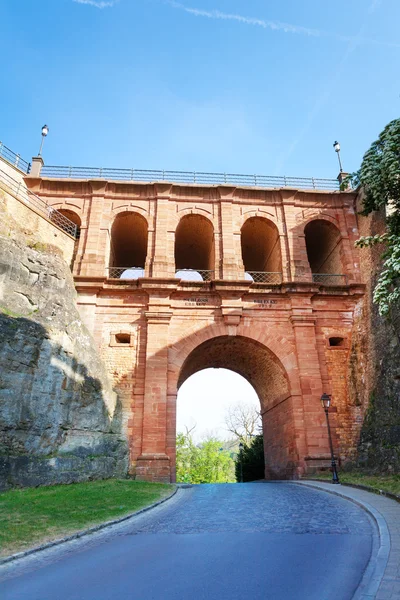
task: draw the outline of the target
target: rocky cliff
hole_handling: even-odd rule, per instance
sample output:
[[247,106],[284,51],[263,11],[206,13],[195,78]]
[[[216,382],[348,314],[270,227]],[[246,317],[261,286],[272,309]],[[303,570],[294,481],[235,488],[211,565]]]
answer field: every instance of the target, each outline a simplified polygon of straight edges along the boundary
[[118,398],[112,388],[91,337],[81,321],[75,302],[75,289],[69,268],[56,249],[35,241],[27,230],[14,222],[5,211],[0,192],[0,483],[2,489],[16,485],[35,485],[126,475],[128,463],[127,444],[121,432],[121,418]]
[[[356,316],[350,355],[348,380],[349,400],[353,405],[362,407],[364,416],[356,464],[378,472],[400,472],[400,308],[393,309],[389,318],[380,316],[377,308],[372,299],[373,290],[382,264],[381,257],[384,247],[360,249],[360,260],[363,279],[367,285],[365,299],[360,302]],[[359,216],[360,235],[373,235],[382,232],[384,227],[384,215],[376,213],[367,218]],[[358,209],[361,209],[361,196]]]

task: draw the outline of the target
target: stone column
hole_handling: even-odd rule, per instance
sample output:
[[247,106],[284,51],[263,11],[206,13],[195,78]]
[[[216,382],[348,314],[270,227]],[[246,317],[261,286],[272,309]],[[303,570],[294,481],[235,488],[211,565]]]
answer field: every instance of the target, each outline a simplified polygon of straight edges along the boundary
[[171,478],[170,465],[170,459],[167,453],[167,382],[168,360],[168,333],[170,320],[173,314],[161,300],[158,304],[149,304],[149,311],[145,313],[147,322],[146,372],[145,376],[142,444],[142,454],[138,457],[136,465],[136,479],[141,480],[164,482],[170,482]]
[[294,190],[280,190],[282,200],[283,212],[283,216],[286,227],[288,249],[288,253],[290,261],[290,276],[292,281],[307,282],[311,282],[312,278],[310,266],[308,260],[303,223],[303,212],[300,207],[296,207],[296,198],[297,192]]
[[219,186],[220,200],[220,208],[222,235],[222,278],[225,280],[229,280],[244,279],[244,274],[238,274],[238,259],[235,246],[233,227],[233,196],[236,188],[225,186]]
[[[80,275],[95,277],[105,277],[106,273],[105,269],[108,264],[108,258],[105,254],[108,247],[108,234],[107,227],[103,227],[103,216],[105,212],[105,196],[108,183],[104,181],[97,180],[89,182],[92,192],[87,223],[87,229],[84,244],[84,251],[80,267]],[[81,235],[85,233],[83,228]],[[111,206],[107,208],[111,210]]]
[[169,202],[172,184],[157,184],[155,186],[155,199],[156,203],[155,212],[154,251],[151,269],[152,277],[159,278],[174,277],[175,271],[175,264],[174,253],[169,247],[168,228],[169,230]]
[[[320,466],[319,461],[328,457],[329,453],[329,445],[324,412],[321,406],[320,397],[325,390],[323,389],[316,334],[315,319],[311,307],[307,309],[304,305],[309,303],[309,299],[299,297],[298,302],[292,302],[298,306],[293,309],[291,320],[294,331],[303,409],[303,414],[305,434],[305,454],[301,458],[305,459],[305,467],[309,469],[315,466]],[[299,303],[303,303],[302,309]]]

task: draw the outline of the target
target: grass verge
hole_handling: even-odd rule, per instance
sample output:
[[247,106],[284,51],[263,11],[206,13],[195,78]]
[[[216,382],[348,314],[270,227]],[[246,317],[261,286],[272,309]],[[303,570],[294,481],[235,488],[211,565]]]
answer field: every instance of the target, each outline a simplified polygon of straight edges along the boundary
[[59,485],[8,491],[0,494],[0,556],[4,556],[33,547],[41,543],[53,540],[100,523],[121,517],[158,501],[170,494],[174,486],[166,484],[139,482],[128,480],[113,479],[67,485]]
[[[400,496],[400,474],[394,475],[375,475],[357,471],[353,471],[349,472],[340,472],[339,475],[340,481],[343,483],[362,485],[368,486],[376,490],[383,490]],[[313,479],[330,480],[332,479],[332,473],[322,473],[312,477]]]

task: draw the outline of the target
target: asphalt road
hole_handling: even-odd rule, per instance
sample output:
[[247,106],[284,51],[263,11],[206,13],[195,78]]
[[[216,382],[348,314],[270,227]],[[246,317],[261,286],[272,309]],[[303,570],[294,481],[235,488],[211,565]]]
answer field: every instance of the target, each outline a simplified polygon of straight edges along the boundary
[[313,489],[288,483],[238,484],[203,485],[180,491],[172,501],[123,525],[0,568],[0,600],[278,600],[351,600],[371,556],[373,528],[369,518],[361,508],[341,498]]

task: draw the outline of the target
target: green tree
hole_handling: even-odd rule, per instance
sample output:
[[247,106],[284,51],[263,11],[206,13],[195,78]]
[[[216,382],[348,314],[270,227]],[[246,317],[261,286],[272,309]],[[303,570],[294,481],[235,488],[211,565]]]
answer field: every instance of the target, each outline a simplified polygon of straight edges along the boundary
[[243,471],[243,482],[264,479],[264,470],[265,466],[264,455],[263,435],[256,435],[252,440],[250,444],[244,444],[242,451],[237,454],[235,462],[235,473],[237,481],[241,481],[241,476]]
[[177,482],[183,482],[196,484],[201,483],[223,483],[235,481],[234,470],[234,462],[229,452],[222,448],[223,442],[214,438],[210,438],[197,445],[194,443],[191,432],[177,434],[177,455],[176,459],[177,473]]
[[361,248],[378,244],[385,244],[385,250],[383,256],[383,267],[374,290],[374,301],[378,304],[380,315],[387,315],[390,311],[391,307],[400,302],[400,118],[389,123],[382,132],[379,137],[365,154],[359,171],[352,174],[344,181],[344,186],[350,185],[354,187],[362,186],[364,192],[363,209],[362,214],[366,215],[386,207],[387,214],[386,225],[386,231],[382,235],[368,236],[361,237],[355,244]]

